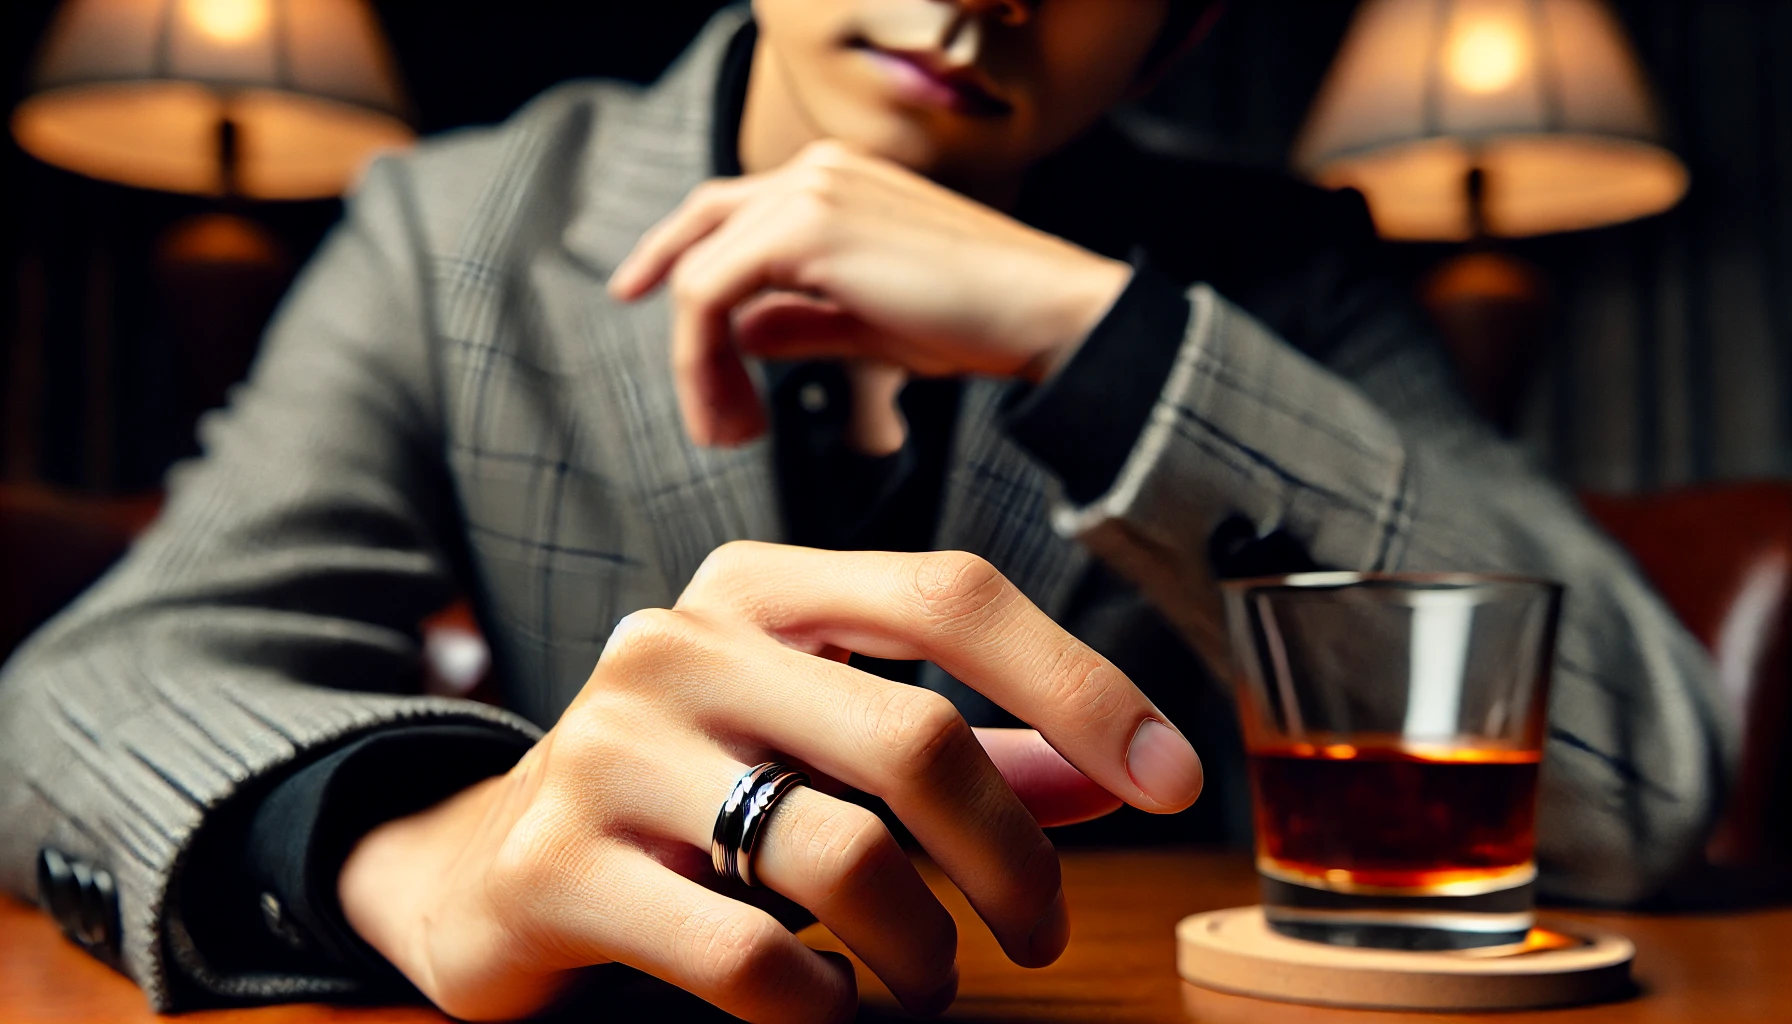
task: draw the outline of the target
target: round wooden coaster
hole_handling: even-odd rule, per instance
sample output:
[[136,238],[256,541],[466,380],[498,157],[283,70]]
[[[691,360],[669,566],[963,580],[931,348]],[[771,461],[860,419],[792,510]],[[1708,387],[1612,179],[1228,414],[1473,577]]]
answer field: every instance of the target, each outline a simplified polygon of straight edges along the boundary
[[1187,981],[1210,989],[1276,1000],[1361,1008],[1417,1010],[1478,1010],[1523,1009],[1603,1001],[1627,995],[1632,989],[1629,970],[1636,949],[1628,939],[1575,926],[1556,926],[1553,930],[1576,941],[1570,948],[1414,952],[1329,946],[1282,936],[1269,928],[1260,905],[1204,913],[1184,918],[1177,926],[1178,972]]

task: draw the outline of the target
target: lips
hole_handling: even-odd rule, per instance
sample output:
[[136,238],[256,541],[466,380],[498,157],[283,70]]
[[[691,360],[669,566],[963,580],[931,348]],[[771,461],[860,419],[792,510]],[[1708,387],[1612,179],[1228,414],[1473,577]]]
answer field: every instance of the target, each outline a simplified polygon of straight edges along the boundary
[[997,96],[982,83],[974,66],[949,67],[943,64],[937,52],[887,49],[864,40],[853,45],[878,63],[889,77],[896,92],[903,99],[919,105],[944,107],[973,117],[998,117],[1011,112],[1013,106]]

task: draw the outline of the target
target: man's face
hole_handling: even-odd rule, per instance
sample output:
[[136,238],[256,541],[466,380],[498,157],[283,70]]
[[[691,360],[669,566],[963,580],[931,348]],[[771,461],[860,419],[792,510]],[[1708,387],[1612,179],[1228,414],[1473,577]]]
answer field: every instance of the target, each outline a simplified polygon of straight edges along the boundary
[[979,181],[1009,177],[1076,136],[1136,83],[1141,64],[1163,24],[1170,0],[753,0],[763,49],[811,131],[852,144],[942,180]]

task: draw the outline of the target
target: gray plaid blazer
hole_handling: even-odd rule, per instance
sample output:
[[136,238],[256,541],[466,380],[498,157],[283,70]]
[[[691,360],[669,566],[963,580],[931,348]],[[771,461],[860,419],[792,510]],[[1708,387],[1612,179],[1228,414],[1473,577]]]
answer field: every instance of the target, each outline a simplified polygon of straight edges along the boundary
[[[665,300],[617,305],[602,284],[636,239],[708,174],[713,89],[721,50],[744,14],[725,11],[655,87],[580,82],[551,91],[501,127],[450,134],[371,167],[340,226],[285,301],[249,383],[202,427],[205,456],[171,473],[167,510],[119,567],[18,652],[0,677],[0,887],[31,899],[37,851],[50,844],[110,868],[122,903],[122,964],[163,1010],[182,992],[286,999],[342,991],[342,978],[231,975],[213,968],[189,939],[178,914],[184,856],[209,815],[249,784],[352,734],[404,721],[479,721],[535,736],[576,694],[621,615],[671,603],[711,549],[734,538],[778,539],[781,530],[768,445],[706,451],[681,434],[669,375]],[[1158,615],[1211,664],[1225,658],[1207,552],[1212,527],[1232,515],[1295,535],[1322,564],[1370,570],[1491,570],[1551,575],[1569,583],[1539,821],[1545,885],[1586,898],[1621,901],[1644,893],[1698,846],[1717,802],[1733,742],[1706,657],[1622,556],[1561,493],[1463,410],[1436,349],[1423,338],[1365,328],[1332,348],[1323,363],[1301,354],[1210,286],[1194,284],[1185,342],[1146,426],[1110,491],[1082,508],[1063,503],[1051,475],[1002,433],[996,414],[1002,381],[969,381],[949,470],[937,546],[980,552],[1054,616],[1097,560],[1131,585],[1072,628],[1126,640],[1128,623]],[[416,693],[417,626],[459,583],[478,596],[508,709]]]

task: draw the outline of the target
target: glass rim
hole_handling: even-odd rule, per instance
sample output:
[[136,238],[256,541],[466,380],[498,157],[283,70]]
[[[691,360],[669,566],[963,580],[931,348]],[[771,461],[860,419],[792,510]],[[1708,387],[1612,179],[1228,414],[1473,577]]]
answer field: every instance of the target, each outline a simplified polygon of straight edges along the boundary
[[1418,590],[1490,585],[1532,587],[1561,596],[1567,588],[1562,582],[1547,577],[1516,574],[1468,572],[1384,572],[1339,570],[1335,571],[1316,571],[1220,580],[1222,590],[1239,594],[1265,590],[1319,592],[1369,584]]

